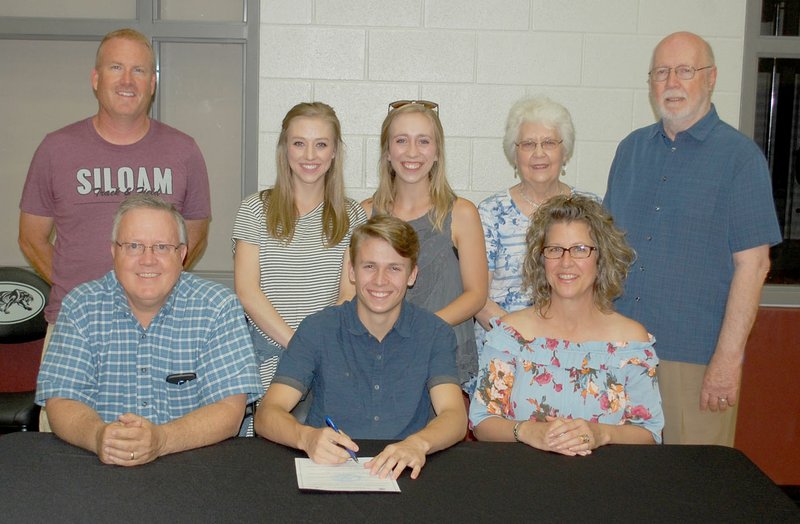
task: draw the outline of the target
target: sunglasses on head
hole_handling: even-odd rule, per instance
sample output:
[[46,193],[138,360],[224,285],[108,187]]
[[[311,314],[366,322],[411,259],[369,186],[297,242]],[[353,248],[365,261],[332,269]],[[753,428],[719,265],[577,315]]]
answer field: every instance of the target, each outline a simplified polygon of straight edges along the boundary
[[389,114],[392,111],[408,105],[420,105],[427,109],[434,111],[438,114],[439,105],[435,102],[424,100],[398,100],[393,102],[389,103],[388,110]]

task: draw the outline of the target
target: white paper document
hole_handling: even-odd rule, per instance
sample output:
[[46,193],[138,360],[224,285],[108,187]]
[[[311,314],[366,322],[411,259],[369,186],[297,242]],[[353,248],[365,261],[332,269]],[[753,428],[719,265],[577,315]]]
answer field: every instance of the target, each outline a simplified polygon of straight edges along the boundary
[[335,465],[314,463],[310,458],[295,458],[295,465],[298,485],[299,489],[347,492],[401,492],[396,480],[390,478],[384,479],[371,475],[369,470],[362,465],[373,457],[359,457],[360,463],[349,460],[344,463]]

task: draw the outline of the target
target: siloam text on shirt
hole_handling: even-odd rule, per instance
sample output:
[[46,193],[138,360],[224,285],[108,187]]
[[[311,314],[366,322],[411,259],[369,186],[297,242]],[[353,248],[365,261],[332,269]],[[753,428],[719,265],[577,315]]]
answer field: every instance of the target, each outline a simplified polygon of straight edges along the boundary
[[164,168],[154,167],[151,173],[143,166],[137,168],[124,166],[115,170],[109,167],[80,168],[76,174],[77,185],[76,189],[79,195],[85,195],[94,194],[98,196],[108,196],[113,195],[139,193],[172,194],[173,188],[172,169],[168,167]]

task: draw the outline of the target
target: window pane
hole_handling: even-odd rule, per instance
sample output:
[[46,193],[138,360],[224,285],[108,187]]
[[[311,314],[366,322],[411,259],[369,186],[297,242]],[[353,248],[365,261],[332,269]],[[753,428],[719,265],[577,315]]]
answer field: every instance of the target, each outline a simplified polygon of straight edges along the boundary
[[191,21],[223,21],[244,22],[244,0],[160,0],[160,20]]
[[136,0],[50,0],[0,0],[0,16],[13,17],[77,18],[96,19],[136,19]]
[[237,44],[184,43],[161,43],[160,80],[160,120],[194,137],[203,152],[208,168],[212,199],[212,219],[207,250],[195,269],[232,270],[232,256],[229,248],[235,214],[241,199],[242,155],[243,61],[243,45]]
[[800,284],[800,59],[760,58],[756,104],[755,140],[766,154],[772,176],[773,193],[784,241],[771,249],[772,267],[767,283]]
[[797,28],[800,24],[800,1],[796,0],[763,0],[761,20],[761,35],[768,36],[798,36],[800,33]]
[[90,73],[93,67],[98,42],[6,40],[0,39],[0,62],[3,66],[3,72],[0,76],[0,119],[5,125],[0,126],[0,178],[3,182],[0,197],[4,220],[0,221],[0,237],[5,247],[0,252],[0,265],[26,266],[27,262],[16,247],[19,201],[29,165],[34,152],[46,134],[97,112],[97,104],[91,88]]

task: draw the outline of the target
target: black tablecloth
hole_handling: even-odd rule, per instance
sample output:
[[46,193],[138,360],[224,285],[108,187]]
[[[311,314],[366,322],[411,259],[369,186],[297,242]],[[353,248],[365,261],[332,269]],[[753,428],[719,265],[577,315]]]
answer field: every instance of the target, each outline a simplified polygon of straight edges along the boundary
[[[19,433],[0,437],[0,521],[7,522],[304,522],[414,522],[556,522],[666,521],[743,522],[800,522],[800,512],[793,502],[738,450],[714,446],[605,446],[587,457],[568,457],[542,452],[520,444],[466,442],[430,457],[418,480],[411,480],[406,473],[399,480],[402,493],[340,493],[300,492],[297,486],[293,459],[302,453],[256,438],[235,438],[210,447],[164,457],[148,465],[132,468],[102,465],[93,454],[71,446],[49,434]],[[385,442],[360,442],[362,457],[378,453]]]

